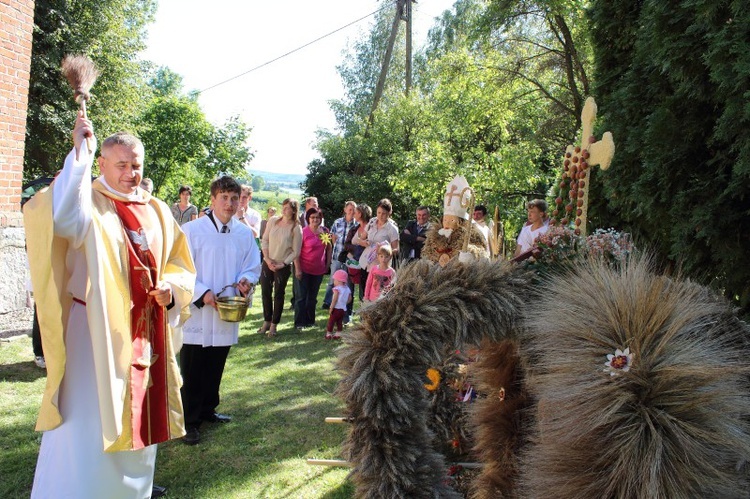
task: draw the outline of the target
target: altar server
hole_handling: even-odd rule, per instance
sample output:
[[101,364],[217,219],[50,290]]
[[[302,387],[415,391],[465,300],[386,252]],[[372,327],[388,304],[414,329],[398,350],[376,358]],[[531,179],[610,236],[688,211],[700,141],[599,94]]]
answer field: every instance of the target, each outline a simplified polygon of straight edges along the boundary
[[192,316],[184,326],[184,344],[180,354],[180,363],[184,382],[182,392],[187,430],[184,442],[190,445],[198,444],[201,438],[199,428],[202,422],[228,423],[232,417],[215,412],[220,401],[219,394],[220,383],[230,347],[238,342],[239,323],[222,321],[216,306],[217,295],[224,288],[223,296],[233,296],[238,292],[243,296],[251,294],[259,279],[261,269],[260,252],[250,228],[233,217],[237,208],[242,187],[232,178],[225,176],[214,181],[210,186],[213,211],[206,216],[184,224],[182,228],[187,237],[197,271],[197,277],[191,310]]

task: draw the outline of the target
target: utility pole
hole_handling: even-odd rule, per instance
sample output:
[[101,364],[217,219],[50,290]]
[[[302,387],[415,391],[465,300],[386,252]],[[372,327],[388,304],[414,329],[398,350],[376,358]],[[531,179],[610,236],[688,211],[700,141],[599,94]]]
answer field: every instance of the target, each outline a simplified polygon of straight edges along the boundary
[[402,19],[406,20],[406,33],[405,37],[406,43],[406,66],[405,64],[406,72],[405,93],[408,97],[412,81],[412,2],[415,0],[406,0]]
[[377,108],[383,92],[389,66],[400,23],[404,19],[406,22],[406,95],[408,95],[410,90],[412,78],[412,59],[411,55],[412,49],[412,3],[416,0],[396,0],[396,14],[393,22],[390,36],[388,42],[374,96],[369,118],[368,129],[374,120],[374,114]]

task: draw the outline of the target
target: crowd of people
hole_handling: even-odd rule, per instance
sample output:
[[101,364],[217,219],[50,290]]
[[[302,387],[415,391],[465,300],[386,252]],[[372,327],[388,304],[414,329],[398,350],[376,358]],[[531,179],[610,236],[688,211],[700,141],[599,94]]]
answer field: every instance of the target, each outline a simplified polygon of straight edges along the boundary
[[[380,200],[373,211],[368,204],[347,200],[340,216],[327,227],[316,197],[308,197],[300,203],[293,198],[284,199],[278,216],[276,207],[268,207],[265,218],[250,206],[253,196],[252,186],[242,185],[234,220],[250,228],[261,250],[262,266],[259,282],[261,288],[263,323],[257,332],[270,337],[276,336],[283,313],[289,278],[293,280],[291,304],[294,328],[300,331],[315,326],[319,291],[325,277],[329,275],[321,308],[337,316],[343,310],[341,321],[345,326],[351,322],[356,296],[361,304],[376,301],[392,286],[396,276],[394,264],[419,259],[430,227],[430,209],[426,206],[416,207],[414,219],[407,222],[401,231],[392,217],[392,202],[386,198]],[[528,203],[528,221],[519,235],[515,256],[528,251],[536,238],[547,231],[546,202],[538,199]],[[200,210],[189,202],[193,190],[187,185],[179,189],[180,201],[171,206],[174,217],[180,226],[213,211],[213,205]],[[473,223],[484,237],[486,250],[490,253],[492,221],[487,219],[487,207],[477,204],[472,215]],[[350,290],[345,303],[340,304],[342,293],[335,294],[335,289],[342,284]],[[340,335],[328,330],[325,339],[339,339]]]

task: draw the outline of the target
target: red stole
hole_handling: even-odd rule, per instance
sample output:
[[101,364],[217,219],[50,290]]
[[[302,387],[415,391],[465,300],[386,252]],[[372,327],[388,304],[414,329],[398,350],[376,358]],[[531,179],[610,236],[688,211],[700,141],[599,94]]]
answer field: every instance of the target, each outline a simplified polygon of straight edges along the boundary
[[131,309],[131,334],[133,355],[130,368],[131,417],[133,449],[139,449],[149,445],[166,441],[170,438],[168,414],[169,410],[167,387],[167,342],[165,308],[157,305],[153,297],[148,294],[158,281],[158,267],[154,254],[160,255],[162,251],[161,245],[154,247],[149,246],[160,241],[160,237],[152,237],[149,242],[147,234],[160,234],[160,228],[152,226],[148,204],[120,201],[112,199],[125,230],[129,257]]

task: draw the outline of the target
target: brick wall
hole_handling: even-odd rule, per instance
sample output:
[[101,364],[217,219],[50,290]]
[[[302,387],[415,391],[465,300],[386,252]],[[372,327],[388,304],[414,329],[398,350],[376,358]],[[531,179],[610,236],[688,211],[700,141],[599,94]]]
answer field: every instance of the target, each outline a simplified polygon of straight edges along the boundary
[[33,27],[34,0],[0,0],[0,227],[17,227],[22,225],[20,210],[20,194],[22,183],[25,132],[26,124]]
[[2,290],[0,294],[0,315],[22,308],[25,304],[26,262],[25,239],[20,208],[20,195],[22,180],[32,41],[34,6],[34,0],[0,0],[0,273],[3,277]]

